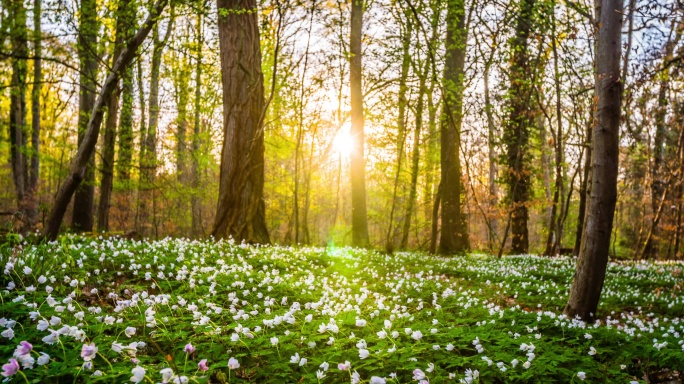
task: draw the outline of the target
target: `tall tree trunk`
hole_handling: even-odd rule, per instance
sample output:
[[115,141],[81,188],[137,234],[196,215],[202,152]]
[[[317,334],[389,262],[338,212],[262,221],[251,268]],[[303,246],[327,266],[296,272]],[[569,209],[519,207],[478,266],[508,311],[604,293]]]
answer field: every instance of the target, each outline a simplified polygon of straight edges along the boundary
[[239,241],[246,241],[250,243],[270,243],[265,220],[265,204],[263,199],[264,177],[264,134],[262,117],[265,108],[263,75],[261,69],[261,55],[258,23],[255,0],[217,0],[217,6],[220,14],[218,25],[223,93],[223,117],[224,135],[221,159],[219,194],[215,223],[212,233],[216,238],[226,238],[230,236]]
[[487,119],[488,133],[488,151],[489,171],[488,173],[489,211],[491,215],[488,237],[489,247],[493,252],[499,228],[499,222],[496,211],[498,203],[497,168],[496,139],[497,135],[496,128],[494,121],[493,105],[491,101],[489,81],[490,75],[489,71],[491,63],[486,64],[483,75],[484,85],[485,111]]
[[159,0],[152,8],[148,17],[115,61],[93,106],[87,126],[83,136],[83,140],[71,165],[68,175],[58,190],[45,230],[45,235],[48,240],[55,240],[58,234],[62,219],[69,203],[79,185],[84,179],[89,161],[93,155],[103,118],[105,107],[115,90],[121,74],[132,62],[138,49],[156,23],[168,0]]
[[[140,232],[148,236],[152,235],[154,229],[156,236],[156,203],[154,194],[156,174],[157,160],[156,143],[157,145],[157,130],[159,118],[159,89],[163,51],[167,43],[173,29],[173,23],[174,19],[173,8],[170,9],[172,13],[164,35],[160,40],[159,33],[159,24],[156,25],[153,31],[153,43],[152,56],[150,70],[150,94],[148,102],[149,119],[147,127],[147,133],[142,144],[144,147],[144,157],[142,162],[141,173],[142,180],[139,185],[139,200]],[[147,208],[152,207],[152,212]]]
[[[131,66],[123,73],[121,83],[122,87],[121,96],[121,111],[119,121],[118,159],[117,164],[118,175],[121,181],[128,183],[131,177],[131,169],[133,158],[133,108],[134,98],[133,75],[133,67]],[[128,194],[128,186],[125,186],[126,192]],[[121,208],[127,209],[126,206]]]
[[[103,152],[103,158],[101,172],[100,197],[97,214],[97,226],[98,232],[109,231],[109,213],[113,188],[114,176],[114,171],[115,149],[119,111],[119,92],[117,88],[113,93],[108,102],[107,109],[107,117],[105,121]],[[112,62],[115,62],[120,55],[126,41],[129,37],[127,31],[131,28],[129,19],[131,11],[131,6],[129,0],[119,0],[116,13],[116,18],[115,39],[112,57]],[[127,80],[130,88],[132,79],[130,78],[132,67],[129,66],[122,74],[122,79]],[[132,118],[129,114],[128,119]]]
[[[563,179],[563,166],[564,162],[563,147],[562,115],[561,112],[561,92],[558,51],[557,46],[556,29],[555,6],[550,10],[552,18],[551,24],[552,28],[551,35],[554,64],[554,79],[556,102],[556,130],[553,135],[555,154],[555,183],[551,217],[549,224],[549,236],[547,241],[545,254],[549,256],[560,252],[562,232],[562,226],[564,214],[564,208],[562,203],[565,195]],[[552,125],[549,129],[553,130]]]
[[[97,21],[97,0],[82,0],[80,10],[78,44],[78,52],[80,64],[79,95],[78,138],[79,153],[85,144],[85,137],[95,102],[98,66],[97,43],[97,36],[99,32],[99,25]],[[92,231],[94,215],[95,159],[91,154],[87,161],[82,180],[75,182],[78,188],[75,192],[72,217],[72,230],[77,231]],[[58,231],[63,215],[59,215],[59,223],[55,223]]]
[[27,207],[29,223],[34,223],[37,218],[38,212],[38,196],[37,198],[40,174],[40,149],[41,115],[40,96],[42,85],[42,48],[41,50],[42,40],[41,17],[42,0],[34,0],[33,18],[34,26],[34,54],[33,83],[31,100],[32,114],[31,157],[30,158],[30,175],[28,189],[29,198]]
[[532,110],[532,99],[534,86],[531,79],[533,69],[529,62],[529,40],[531,36],[535,18],[534,11],[536,0],[521,0],[519,14],[517,18],[515,34],[512,40],[512,62],[510,72],[510,86],[509,90],[510,110],[509,120],[505,129],[503,139],[506,149],[506,159],[507,165],[506,180],[508,187],[508,197],[511,209],[511,252],[515,254],[523,254],[528,252],[529,248],[528,221],[529,216],[527,206],[529,202],[530,184],[529,168],[527,170],[530,127],[534,126],[534,118]]
[[[407,83],[411,62],[410,49],[410,45],[412,37],[412,28],[411,15],[407,13],[403,15],[405,17],[402,40],[402,61],[399,82],[398,96],[397,139],[396,145],[397,149],[397,165],[391,205],[390,216],[388,222],[388,229],[386,239],[386,251],[392,252],[395,246],[396,230],[393,230],[394,220],[394,214],[399,205],[398,196],[397,197],[406,143],[406,119],[407,97],[408,88]],[[400,219],[396,229],[399,229],[402,219]],[[408,220],[405,216],[403,220]]]
[[440,133],[441,139],[441,185],[442,189],[441,204],[441,230],[439,248],[439,253],[443,255],[464,253],[469,250],[469,242],[463,205],[465,190],[462,184],[462,178],[460,158],[460,139],[463,116],[462,107],[464,87],[464,71],[467,36],[467,29],[465,23],[465,0],[448,0],[447,5],[447,24],[446,57],[443,84],[444,93],[443,100],[443,114]]
[[590,119],[586,127],[584,144],[585,148],[583,162],[584,160],[582,180],[579,192],[579,198],[578,217],[576,231],[576,235],[573,253],[574,256],[578,256],[580,251],[582,236],[583,234],[584,222],[586,215],[586,203],[589,196],[591,173],[592,149],[592,119]]
[[186,51],[181,51],[180,57],[175,57],[179,62],[176,68],[173,69],[174,73],[174,83],[177,109],[178,113],[176,121],[176,169],[177,179],[181,184],[186,185],[190,180],[187,163],[188,158],[187,132],[189,123],[188,121],[189,87],[189,83],[191,72],[187,58]]
[[615,206],[617,198],[617,183],[619,152],[619,131],[622,91],[622,79],[620,75],[621,39],[623,0],[603,0],[598,9],[598,26],[596,68],[596,93],[595,126],[593,130],[592,185],[583,237],[575,275],[564,313],[571,318],[578,316],[587,322],[593,320],[599,303],[607,265]]
[[400,249],[404,250],[407,249],[410,229],[412,219],[417,195],[417,187],[420,159],[420,140],[422,132],[424,105],[424,97],[427,90],[426,84],[430,69],[429,60],[426,60],[424,70],[419,75],[419,86],[415,111],[415,127],[413,141],[413,146],[411,160],[411,180],[409,190],[409,195],[404,215],[402,232],[401,236]]
[[27,42],[26,10],[22,0],[10,0],[11,30],[10,29],[12,50],[13,54],[10,99],[10,120],[11,162],[18,208],[19,212],[26,213],[27,192],[30,188],[28,174],[26,114],[27,66],[28,47]]
[[198,12],[197,19],[197,32],[195,80],[194,111],[194,129],[192,137],[192,151],[191,155],[192,163],[192,189],[191,200],[192,222],[192,235],[196,238],[204,235],[203,231],[201,209],[201,201],[198,195],[201,175],[199,165],[201,125],[200,123],[201,113],[201,84],[202,64],[203,32],[202,15]]
[[350,156],[352,204],[352,245],[358,247],[370,247],[367,217],[364,147],[364,113],[362,85],[362,33],[364,0],[351,0],[350,60],[350,84],[351,106],[351,134],[354,144]]

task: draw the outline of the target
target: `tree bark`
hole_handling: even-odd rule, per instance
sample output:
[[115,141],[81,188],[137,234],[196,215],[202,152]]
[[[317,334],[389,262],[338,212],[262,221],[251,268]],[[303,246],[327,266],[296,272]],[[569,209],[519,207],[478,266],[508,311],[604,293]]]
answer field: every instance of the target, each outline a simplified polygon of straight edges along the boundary
[[40,175],[40,149],[41,115],[40,96],[42,85],[42,48],[41,50],[42,40],[41,17],[42,0],[34,0],[33,18],[34,26],[34,54],[33,83],[31,100],[32,112],[31,153],[30,160],[30,173],[28,189],[28,204],[27,211],[29,224],[33,224],[37,218],[38,212],[38,191]]
[[595,317],[603,285],[608,259],[614,212],[617,198],[617,183],[619,152],[619,132],[622,90],[622,80],[620,74],[622,16],[623,10],[623,0],[603,0],[597,11],[599,18],[597,42],[596,71],[596,95],[595,124],[593,131],[592,183],[586,221],[575,275],[564,313],[572,318],[578,316],[586,321],[591,321]]
[[[97,0],[82,0],[80,10],[78,44],[78,53],[80,62],[78,136],[78,149],[85,145],[85,137],[95,102],[98,69],[97,40],[99,25],[97,21]],[[72,218],[72,229],[77,232],[82,231],[88,232],[93,230],[94,208],[95,159],[92,154],[87,160],[82,179],[75,184],[79,188],[75,191]],[[63,214],[58,217],[59,222],[53,225],[60,225]],[[58,226],[55,231],[55,237],[58,230]]]
[[13,55],[11,62],[12,69],[10,97],[10,114],[9,118],[10,128],[11,163],[17,202],[18,211],[26,214],[26,204],[27,194],[30,188],[28,173],[26,113],[26,99],[28,67],[26,57],[28,56],[26,16],[26,10],[22,0],[10,0],[10,20],[11,47]]
[[351,134],[354,145],[350,155],[352,207],[352,245],[356,247],[369,247],[370,243],[367,219],[364,148],[364,119],[362,83],[362,33],[364,0],[351,0],[350,57],[350,83],[351,105]]
[[261,69],[261,56],[259,30],[255,0],[216,0],[219,16],[218,26],[222,84],[223,88],[223,117],[224,135],[221,159],[219,194],[216,217],[212,234],[218,238],[232,237],[236,240],[252,243],[269,243],[270,241],[265,221],[265,204],[263,198],[264,176],[264,134],[262,116],[265,108],[263,75]]
[[466,218],[463,209],[463,201],[465,194],[465,189],[462,184],[462,175],[460,159],[460,139],[463,116],[462,108],[464,87],[464,71],[467,37],[465,6],[465,0],[448,0],[447,21],[446,58],[443,83],[443,114],[440,131],[441,141],[441,185],[442,189],[441,204],[441,229],[439,247],[439,253],[443,255],[456,254],[462,254],[469,250],[469,241],[466,226]]
[[191,200],[192,222],[192,234],[195,239],[204,235],[202,223],[201,201],[198,195],[201,178],[199,163],[201,126],[200,122],[201,114],[201,85],[202,63],[203,33],[202,14],[197,14],[197,46],[196,57],[195,80],[194,111],[194,128],[192,138],[192,151],[191,155],[192,163],[192,189]]
[[528,162],[528,150],[530,129],[534,124],[534,117],[532,111],[532,99],[534,87],[532,83],[532,67],[529,62],[529,41],[534,23],[534,11],[536,0],[522,0],[516,23],[515,35],[512,40],[512,63],[510,71],[510,86],[509,90],[510,108],[510,115],[504,133],[504,141],[506,148],[506,160],[508,169],[506,173],[506,180],[508,187],[508,197],[512,212],[511,217],[511,252],[515,254],[523,254],[528,252],[529,248],[528,221],[529,216],[527,205],[529,200],[530,186],[530,179],[529,170],[525,166]]
[[58,191],[52,208],[50,212],[45,230],[45,237],[51,241],[57,238],[62,219],[72,196],[85,177],[89,161],[94,152],[103,118],[105,107],[115,90],[121,74],[132,62],[138,49],[156,23],[168,0],[159,0],[152,8],[150,14],[141,27],[131,39],[129,43],[123,50],[113,65],[108,75],[91,111],[86,131],[83,136],[83,140],[72,163],[68,174]]

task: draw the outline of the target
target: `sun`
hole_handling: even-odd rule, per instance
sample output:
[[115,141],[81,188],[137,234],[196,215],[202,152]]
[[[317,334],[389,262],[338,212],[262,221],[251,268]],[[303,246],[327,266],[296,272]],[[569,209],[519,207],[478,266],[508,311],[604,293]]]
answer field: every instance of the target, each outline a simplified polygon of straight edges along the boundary
[[338,153],[345,157],[348,157],[354,149],[355,144],[350,132],[351,124],[347,121],[340,129],[337,133],[334,140],[333,145],[333,150]]

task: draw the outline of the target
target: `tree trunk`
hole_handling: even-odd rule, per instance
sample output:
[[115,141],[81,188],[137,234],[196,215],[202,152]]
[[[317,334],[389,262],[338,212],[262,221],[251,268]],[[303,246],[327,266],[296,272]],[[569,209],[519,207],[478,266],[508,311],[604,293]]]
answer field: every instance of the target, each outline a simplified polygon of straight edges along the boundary
[[[97,47],[97,37],[99,26],[97,19],[97,0],[82,0],[80,10],[78,43],[77,47],[80,62],[78,136],[79,153],[85,144],[85,137],[95,102],[98,66]],[[84,170],[83,177],[76,182],[77,189],[74,196],[72,219],[72,229],[77,232],[82,231],[88,232],[93,230],[95,167],[95,159],[90,152],[90,157],[86,159],[86,166]],[[52,224],[57,226],[53,233],[55,237],[64,214],[60,214],[58,218],[59,222]],[[62,208],[53,206],[52,212],[56,213],[55,208]]]
[[217,6],[220,14],[218,25],[223,93],[223,114],[224,136],[221,157],[220,180],[216,219],[212,233],[217,238],[225,238],[232,237],[236,240],[252,243],[270,243],[265,220],[265,204],[263,198],[264,176],[264,134],[262,118],[265,106],[258,20],[256,12],[256,0],[217,0]]
[[565,195],[563,180],[563,165],[564,161],[563,150],[563,143],[564,141],[562,129],[561,100],[561,92],[558,52],[557,48],[555,8],[550,10],[552,18],[551,24],[552,48],[554,63],[554,79],[556,102],[556,131],[553,135],[554,140],[555,158],[555,183],[551,219],[549,222],[549,237],[547,241],[545,254],[549,256],[560,253],[562,232],[562,226],[564,214],[564,208],[562,203]]
[[105,107],[116,88],[121,73],[132,63],[138,48],[147,36],[159,17],[168,0],[159,0],[153,7],[148,17],[116,60],[99,94],[91,111],[86,131],[84,132],[82,144],[78,149],[76,156],[72,162],[68,175],[58,190],[45,230],[45,237],[49,240],[56,240],[62,219],[69,203],[76,190],[85,177],[89,161],[93,156],[103,118]]
[[[386,239],[386,251],[392,252],[395,246],[396,230],[393,230],[394,220],[394,214],[400,204],[398,200],[398,186],[400,179],[405,149],[407,132],[406,131],[406,118],[407,96],[408,88],[407,83],[411,62],[410,49],[410,45],[412,37],[412,30],[411,15],[407,13],[403,15],[406,20],[402,38],[402,60],[398,93],[397,140],[396,144],[397,148],[397,165],[390,214]],[[402,219],[400,219],[397,228],[401,225]],[[406,221],[408,218],[404,216],[403,220]]]
[[522,0],[516,26],[515,35],[512,40],[512,62],[510,72],[510,86],[509,90],[510,110],[509,120],[505,129],[503,138],[506,148],[506,160],[508,169],[506,173],[506,181],[508,185],[509,203],[512,211],[511,218],[511,252],[515,254],[523,254],[529,251],[528,219],[528,207],[530,188],[530,179],[529,170],[525,165],[529,163],[528,152],[530,129],[534,124],[534,117],[532,111],[532,99],[534,86],[531,81],[533,69],[529,62],[528,41],[531,36],[534,23],[534,11],[536,0]]
[[489,76],[490,62],[485,67],[483,75],[484,87],[485,111],[487,119],[488,133],[488,159],[489,163],[488,186],[489,197],[488,201],[490,214],[491,214],[488,238],[490,250],[494,249],[498,231],[499,225],[496,209],[498,202],[497,169],[496,138],[497,136],[496,127],[494,122],[493,107],[491,100],[489,82]]
[[33,20],[34,24],[34,66],[32,94],[31,98],[32,114],[32,124],[30,168],[30,175],[28,189],[28,205],[27,209],[28,221],[31,225],[36,221],[38,213],[38,196],[37,198],[40,174],[40,147],[41,117],[40,94],[42,86],[42,51],[41,47],[42,43],[41,20],[40,18],[41,14],[42,0],[34,0]]
[[464,87],[464,70],[467,36],[467,29],[465,25],[465,0],[448,0],[447,20],[446,57],[443,84],[444,93],[443,100],[443,114],[440,133],[441,139],[441,230],[439,246],[439,253],[443,255],[456,254],[462,254],[469,250],[469,241],[466,226],[466,218],[463,209],[463,201],[465,194],[465,189],[462,184],[462,179],[460,157],[460,139],[463,116],[462,107]]
[[191,200],[192,222],[192,233],[193,237],[197,238],[204,235],[203,231],[201,211],[201,202],[198,195],[200,184],[200,177],[201,177],[199,165],[201,125],[200,123],[201,113],[201,84],[202,62],[203,36],[202,16],[200,12],[197,16],[197,44],[196,57],[195,80],[194,111],[194,129],[192,137],[192,151],[191,155],[192,163],[192,189]]
[[417,187],[420,159],[420,140],[422,132],[424,105],[424,97],[427,90],[426,84],[430,69],[429,60],[426,60],[423,72],[419,74],[419,86],[415,111],[415,126],[413,142],[413,147],[411,161],[411,183],[409,189],[409,195],[404,216],[401,240],[399,248],[403,250],[407,249],[410,229],[412,219],[417,195]]
[[586,321],[591,321],[595,316],[605,278],[615,206],[617,198],[617,183],[619,152],[619,130],[622,92],[622,80],[620,76],[621,38],[623,0],[603,0],[597,11],[599,18],[597,42],[596,71],[596,94],[595,125],[593,132],[592,182],[586,222],[574,279],[564,313],[571,318],[578,316]]
[[[97,214],[97,228],[99,232],[109,231],[109,213],[113,188],[114,176],[115,144],[116,144],[117,128],[119,113],[119,93],[117,88],[113,93],[108,102],[107,109],[107,116],[105,123],[103,150],[103,156],[101,172],[100,197]],[[123,49],[125,43],[130,37],[127,32],[130,28],[130,23],[129,19],[130,15],[130,2],[127,0],[119,0],[116,15],[115,39],[112,57],[112,62],[115,62]],[[130,75],[132,75],[132,68],[130,65],[123,73],[121,77],[128,82],[128,97],[133,97],[130,93],[132,87]],[[128,117],[129,121],[124,121],[124,117],[122,113],[122,123],[131,124],[132,105],[129,105],[130,108]],[[122,154],[120,145],[120,159]]]
[[592,151],[592,130],[591,123],[587,125],[585,133],[585,148],[583,172],[582,180],[579,192],[579,196],[578,219],[577,223],[575,243],[573,251],[573,256],[578,256],[580,251],[581,242],[586,214],[586,203],[589,196],[591,173]]
[[352,245],[356,247],[370,247],[367,218],[364,148],[364,120],[362,82],[362,36],[363,10],[364,4],[363,0],[351,0],[350,58],[350,83],[351,105],[351,134],[354,144],[350,156],[352,200]]
[[[150,72],[150,94],[148,102],[149,119],[147,127],[147,133],[142,144],[144,147],[144,158],[142,159],[141,174],[142,179],[139,185],[139,200],[140,232],[148,237],[154,232],[156,236],[156,220],[154,186],[156,176],[157,158],[156,146],[157,142],[157,129],[159,118],[159,89],[162,59],[162,53],[170,37],[173,27],[174,14],[172,10],[172,14],[166,29],[165,35],[160,40],[159,35],[159,24],[156,25],[153,31],[153,45]],[[149,207],[153,208],[151,213]]]
[[9,119],[10,127],[11,161],[18,211],[25,214],[27,197],[30,187],[30,181],[28,175],[27,142],[26,115],[27,65],[28,48],[27,43],[26,10],[22,0],[10,0],[11,34],[11,44],[13,57],[11,61],[12,67],[10,99],[10,114]]

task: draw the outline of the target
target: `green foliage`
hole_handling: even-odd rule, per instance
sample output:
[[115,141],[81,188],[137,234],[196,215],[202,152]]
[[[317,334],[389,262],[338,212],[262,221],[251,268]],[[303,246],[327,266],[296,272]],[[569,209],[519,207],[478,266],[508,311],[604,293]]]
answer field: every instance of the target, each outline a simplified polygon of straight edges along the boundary
[[[172,380],[161,371],[169,367],[179,380],[198,382],[346,382],[355,371],[365,383],[373,376],[385,377],[390,382],[407,382],[423,373],[434,384],[467,377],[466,370],[478,370],[479,382],[577,382],[582,371],[588,381],[626,382],[668,370],[684,370],[682,345],[684,302],[681,286],[682,263],[612,263],[609,268],[597,325],[586,324],[560,315],[574,269],[573,258],[514,257],[499,259],[479,255],[448,259],[410,253],[387,255],[347,248],[254,247],[227,242],[202,242],[170,239],[154,242],[63,237],[57,242],[33,246],[14,236],[0,248],[2,299],[0,314],[5,330],[0,352],[0,361],[7,362],[22,339],[33,344],[32,357],[49,354],[49,363],[20,371],[32,382],[52,381],[87,382],[129,382],[135,366],[143,367],[149,381]],[[99,351],[90,361],[82,359],[84,344],[94,343]],[[60,334],[55,344],[49,344],[50,329]],[[336,364],[351,362],[351,371],[341,371]],[[206,358],[208,370],[204,373],[197,364]],[[231,357],[239,362],[239,368],[226,366]],[[24,380],[17,373],[11,382]],[[196,347],[187,354],[186,344]]]

